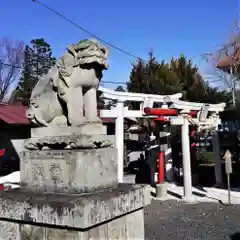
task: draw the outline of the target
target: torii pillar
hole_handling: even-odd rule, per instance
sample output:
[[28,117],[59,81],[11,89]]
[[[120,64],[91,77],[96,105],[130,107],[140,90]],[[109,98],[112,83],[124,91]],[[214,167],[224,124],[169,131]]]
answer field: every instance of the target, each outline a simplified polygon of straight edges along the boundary
[[189,114],[189,111],[182,111],[181,114],[182,112],[183,123],[181,127],[181,135],[182,147],[182,151],[183,171],[184,185],[183,190],[184,188],[184,194],[183,199],[187,201],[192,201],[192,183],[191,164],[190,146],[189,129],[189,122],[186,116]]
[[118,172],[118,181],[119,183],[123,183],[124,171],[124,160],[123,162],[124,156],[124,101],[120,101],[118,100],[116,104],[117,117],[115,123],[115,146],[117,150],[117,154],[118,166],[117,164]]
[[117,151],[116,159],[117,165],[117,171],[118,181],[119,183],[123,183],[124,175],[124,149],[124,119],[125,115],[124,108],[124,101],[118,100],[117,101],[116,106],[114,109],[108,110],[101,110],[100,112],[100,116],[104,118],[114,118],[115,120],[115,147]]

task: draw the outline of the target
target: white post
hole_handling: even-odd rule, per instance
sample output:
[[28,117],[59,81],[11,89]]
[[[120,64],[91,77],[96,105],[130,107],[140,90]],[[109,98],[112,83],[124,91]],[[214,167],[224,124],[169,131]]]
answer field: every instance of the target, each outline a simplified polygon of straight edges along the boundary
[[118,101],[116,105],[117,117],[115,123],[115,146],[117,150],[117,159],[118,181],[119,183],[123,183],[123,178],[124,172],[123,174],[124,162],[123,164],[124,160],[124,102],[120,101]]
[[189,134],[189,123],[187,118],[185,117],[183,117],[183,124],[181,128],[181,135],[182,145],[183,163],[183,169],[184,187],[184,199],[188,201],[191,201],[192,199],[192,187],[191,168],[190,147]]

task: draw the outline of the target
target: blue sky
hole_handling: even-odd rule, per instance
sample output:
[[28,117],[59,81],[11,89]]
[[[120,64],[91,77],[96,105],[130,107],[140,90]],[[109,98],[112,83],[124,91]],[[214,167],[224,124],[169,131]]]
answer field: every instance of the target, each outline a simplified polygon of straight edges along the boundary
[[[105,0],[80,1],[76,0],[39,0],[70,18],[77,23],[105,40],[144,59],[147,59],[147,53],[151,48],[158,59],[164,60],[168,60],[173,56],[178,57],[182,52],[200,66],[203,72],[206,67],[200,57],[201,53],[212,51],[221,45],[230,36],[233,25],[234,19],[237,15],[238,4],[237,0],[202,0],[198,1],[190,0],[177,0],[173,1],[153,0],[144,1],[130,0],[115,1]],[[30,0],[1,0],[1,20],[0,24],[1,36],[22,40],[27,43],[34,38],[44,37],[51,45],[55,56],[60,57],[64,52],[67,45],[89,37],[88,35],[61,19],[57,16]],[[129,75],[131,68],[131,63],[134,59],[114,49],[110,49],[110,69],[104,73],[103,81],[110,81],[125,82],[129,79]],[[103,84],[106,86],[113,88],[118,86],[113,84]]]

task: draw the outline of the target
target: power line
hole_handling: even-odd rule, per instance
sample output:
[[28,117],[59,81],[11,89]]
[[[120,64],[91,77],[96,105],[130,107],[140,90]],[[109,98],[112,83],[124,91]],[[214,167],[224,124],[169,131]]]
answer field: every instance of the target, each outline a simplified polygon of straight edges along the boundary
[[121,81],[115,81],[117,82],[113,81],[115,82],[111,81],[100,81],[103,83],[110,84],[114,84],[112,83],[117,84],[127,84],[127,82]]
[[[99,37],[95,34],[82,27],[78,24],[54,9],[43,3],[37,0],[31,0],[34,2],[39,4],[40,5],[53,13],[66,21],[79,29],[84,32],[93,37],[97,39],[101,42],[131,57],[142,60],[143,62],[147,63],[148,61],[141,58],[123,49],[118,47],[111,43]],[[120,82],[106,81],[102,81],[102,83],[119,84],[126,84],[126,82]],[[192,59],[198,57],[202,57],[203,54],[199,54],[201,55],[197,55],[190,58]],[[3,64],[6,66],[8,66],[13,67],[13,65],[2,63]],[[21,66],[14,66],[14,67],[23,69]],[[213,82],[215,82],[214,80]]]
[[[127,82],[128,81],[123,82],[125,81],[101,81],[101,83],[110,84],[126,84]],[[0,65],[4,65],[5,66],[18,68],[23,70],[25,69],[21,66],[15,65],[5,63],[1,62],[3,63],[0,63]],[[223,81],[221,79],[218,79],[209,81],[207,82],[212,83]]]
[[[0,62],[0,65],[4,65],[5,66],[18,68],[23,70],[25,69],[21,66],[9,64],[2,62]],[[117,82],[113,81],[101,81],[101,83],[112,84],[125,84],[127,83],[122,81]]]
[[11,64],[3,63],[5,62],[0,62],[0,65],[9,66],[9,67],[13,67],[21,69],[25,69],[21,66]]
[[37,3],[43,7],[47,9],[60,17],[69,23],[73,25],[82,31],[95,38],[101,42],[129,56],[136,59],[140,59],[145,62],[147,62],[147,61],[125,50],[116,46],[113,44],[99,37],[93,33],[92,33],[86,29],[82,27],[78,24],[73,21],[67,17],[65,16],[61,13],[37,0],[31,0],[36,3]]
[[[128,82],[120,81],[116,81],[118,82],[112,81],[101,81],[101,83],[110,84],[125,84]],[[1,63],[0,64],[1,65],[12,67],[18,68],[23,70],[25,69],[21,66],[15,65],[4,63],[3,62]],[[207,81],[210,83],[214,83],[223,81],[221,79],[217,79],[215,80],[208,81],[210,80]]]
[[[125,54],[133,58],[142,60],[143,62],[148,63],[148,61],[136,55],[117,46],[105,40],[93,33],[86,29],[82,27],[78,24],[72,20],[56,10],[41,2],[37,0],[30,0],[40,5],[48,10],[66,21],[76,27],[82,31],[95,38],[101,42],[119,51],[120,52]],[[190,58],[192,59],[199,57],[202,57],[203,54],[201,54],[197,55]]]
[[[122,81],[101,81],[101,83],[110,84],[125,84],[128,82],[124,81],[126,82]],[[0,63],[0,65],[3,64],[1,65],[12,67],[18,68],[23,70],[25,69],[21,66],[13,65],[5,63]],[[218,80],[207,81],[210,83],[220,82],[222,80],[220,79],[216,79]]]

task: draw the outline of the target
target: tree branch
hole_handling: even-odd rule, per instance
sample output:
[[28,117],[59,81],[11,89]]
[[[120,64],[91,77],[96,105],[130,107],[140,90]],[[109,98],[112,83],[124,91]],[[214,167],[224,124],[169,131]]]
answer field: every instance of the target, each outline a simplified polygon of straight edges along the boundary
[[21,69],[18,67],[22,64],[23,60],[24,45],[23,42],[19,41],[14,41],[6,38],[2,38],[1,40],[0,38],[0,101],[2,101],[6,96],[12,84],[13,85],[19,78],[19,74]]

